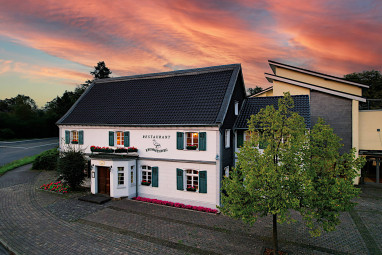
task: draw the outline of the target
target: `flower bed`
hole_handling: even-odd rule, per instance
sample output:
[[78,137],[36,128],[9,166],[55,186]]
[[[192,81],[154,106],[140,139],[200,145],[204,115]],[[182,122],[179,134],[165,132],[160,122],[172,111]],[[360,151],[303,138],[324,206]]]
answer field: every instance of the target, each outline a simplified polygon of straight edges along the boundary
[[186,190],[189,191],[196,192],[197,188],[196,190],[196,187],[192,186],[188,185],[190,186],[187,186]]
[[190,145],[186,146],[187,150],[196,150],[197,149],[197,145]]
[[138,149],[135,147],[128,147],[128,152],[138,152]]
[[64,184],[60,181],[56,182],[50,182],[52,183],[42,185],[39,189],[51,191],[64,194],[67,193],[68,193],[69,186],[65,184]]
[[187,209],[194,210],[211,213],[218,213],[218,210],[204,207],[198,206],[187,205],[180,203],[176,203],[168,201],[164,201],[156,199],[152,199],[140,197],[136,197],[132,199],[134,200],[146,202],[163,205],[170,206],[174,207]]
[[115,148],[115,153],[127,153],[128,151],[128,149],[126,148],[117,148],[116,150]]
[[142,185],[148,186],[152,183],[144,180],[141,182],[141,186]]
[[114,149],[107,147],[91,146],[90,149],[93,152],[98,152],[113,153],[114,151]]

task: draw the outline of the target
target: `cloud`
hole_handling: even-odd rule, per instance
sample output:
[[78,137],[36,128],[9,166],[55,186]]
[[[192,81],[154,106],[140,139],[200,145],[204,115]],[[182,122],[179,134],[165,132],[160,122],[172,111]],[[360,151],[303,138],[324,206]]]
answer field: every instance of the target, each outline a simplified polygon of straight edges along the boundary
[[[252,1],[243,0],[229,1],[195,1],[177,0],[155,1],[76,1],[72,0],[62,1],[1,1],[0,16],[6,26],[0,26],[0,35],[10,38],[16,42],[61,58],[88,66],[90,71],[97,62],[103,60],[115,75],[127,75],[166,71],[177,69],[236,63],[242,63],[246,86],[251,87],[258,85],[265,87],[269,86],[263,76],[264,71],[269,73],[268,58],[332,74],[342,75],[350,72],[379,67],[382,51],[380,46],[382,42],[381,27],[381,6],[372,1],[278,1],[274,0]],[[87,76],[76,71],[62,70],[44,66],[31,72],[26,71],[25,75],[34,73],[34,77],[56,77],[70,81],[84,82]],[[5,65],[0,71],[9,71]]]

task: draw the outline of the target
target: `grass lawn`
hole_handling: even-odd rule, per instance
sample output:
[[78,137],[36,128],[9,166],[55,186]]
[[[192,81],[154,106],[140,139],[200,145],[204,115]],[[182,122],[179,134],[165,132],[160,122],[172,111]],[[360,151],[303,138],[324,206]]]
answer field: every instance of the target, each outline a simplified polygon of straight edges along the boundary
[[27,157],[21,158],[23,159],[13,161],[1,167],[0,168],[0,176],[2,175],[8,171],[12,170],[18,167],[28,164],[33,163],[33,161],[41,154],[37,154],[37,155]]

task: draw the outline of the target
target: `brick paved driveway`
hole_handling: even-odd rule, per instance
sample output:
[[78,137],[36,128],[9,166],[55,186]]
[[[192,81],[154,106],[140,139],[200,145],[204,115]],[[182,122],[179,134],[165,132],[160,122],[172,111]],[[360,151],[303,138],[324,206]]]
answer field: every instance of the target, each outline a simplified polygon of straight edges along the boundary
[[[111,201],[104,205],[91,204],[76,199],[83,194],[59,195],[37,190],[38,186],[52,180],[54,174],[47,172],[29,171],[30,165],[9,172],[0,178],[0,241],[15,254],[44,254],[48,253],[59,254],[260,254],[262,247],[271,245],[271,218],[262,218],[252,228],[222,215],[215,215],[167,207],[129,200]],[[280,247],[295,254],[381,254],[382,248],[382,187],[366,186],[356,210],[341,215],[342,224],[334,232],[326,233],[317,238],[311,238],[303,225],[298,222],[279,226]]]

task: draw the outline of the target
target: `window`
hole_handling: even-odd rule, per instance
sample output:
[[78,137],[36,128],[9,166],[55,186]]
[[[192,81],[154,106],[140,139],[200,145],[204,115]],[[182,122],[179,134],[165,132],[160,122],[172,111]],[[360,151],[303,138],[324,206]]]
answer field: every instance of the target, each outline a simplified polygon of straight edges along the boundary
[[230,146],[230,131],[231,130],[227,129],[225,131],[225,148],[229,148]]
[[72,132],[71,130],[71,143],[74,144],[78,144],[79,137],[78,132],[77,130],[73,130]]
[[196,149],[198,148],[199,138],[199,133],[195,132],[187,132],[186,135],[186,148],[189,149]]
[[131,166],[130,179],[131,177],[131,184],[134,184],[134,166]]
[[195,170],[187,169],[186,172],[186,186],[188,191],[197,191],[199,186],[199,171]]
[[150,166],[143,165],[142,167],[141,165],[142,171],[142,185],[147,185],[147,186],[151,184],[152,178],[152,167]]
[[227,165],[224,169],[224,177],[229,177],[229,171],[230,167],[228,166]]
[[235,101],[235,106],[234,104],[235,110],[234,108],[235,112],[236,117],[239,113],[239,102],[237,101]]
[[117,131],[116,133],[116,137],[117,145],[124,145],[124,133],[121,131]]
[[124,185],[124,167],[119,167],[117,168],[118,170],[118,185]]

